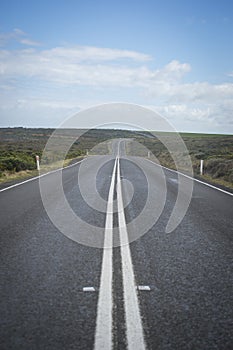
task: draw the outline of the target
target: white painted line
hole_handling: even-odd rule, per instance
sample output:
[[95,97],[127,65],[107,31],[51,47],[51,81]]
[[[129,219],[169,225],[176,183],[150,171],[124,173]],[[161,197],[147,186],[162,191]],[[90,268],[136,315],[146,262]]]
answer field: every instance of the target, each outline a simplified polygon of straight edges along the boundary
[[210,184],[207,183],[193,177],[187,175],[178,171],[171,169],[168,168],[154,162],[149,159],[145,158],[143,158],[155,165],[163,168],[167,170],[172,172],[177,173],[185,177],[200,183],[205,185],[209,187],[222,192],[229,195],[233,196],[233,193],[227,191]]
[[135,286],[135,280],[131,255],[125,218],[121,184],[120,169],[120,163],[118,157],[117,170],[117,182],[118,216],[120,238],[121,250],[122,269],[123,281],[123,288],[124,304],[126,324],[127,348],[129,350],[144,350],[146,349],[142,324],[137,294]]
[[116,172],[117,160],[115,160],[108,198],[105,226],[104,246],[103,251],[102,265],[100,286],[98,302],[97,313],[94,350],[111,350],[113,347],[113,324],[112,313],[113,303],[112,286],[113,264],[112,260],[113,256],[112,248],[113,244],[113,203],[114,191]]
[[61,171],[64,169],[66,169],[74,166],[80,163],[86,159],[84,159],[82,160],[77,162],[73,164],[66,166],[67,167],[57,169],[41,175],[37,176],[34,177],[26,180],[19,183],[17,183],[8,187],[1,189],[0,192],[2,192],[10,189],[24,184],[35,180],[40,178],[51,174],[56,172]]
[[83,290],[83,292],[95,292],[95,288],[93,287],[84,287]]
[[151,290],[150,286],[146,285],[141,285],[137,286],[137,289],[140,291],[151,291]]

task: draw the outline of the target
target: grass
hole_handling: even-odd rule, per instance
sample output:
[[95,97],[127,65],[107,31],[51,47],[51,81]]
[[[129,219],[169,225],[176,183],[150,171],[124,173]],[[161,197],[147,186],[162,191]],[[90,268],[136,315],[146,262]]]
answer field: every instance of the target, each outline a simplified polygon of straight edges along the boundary
[[228,181],[226,181],[222,179],[215,179],[212,177],[208,175],[203,175],[198,177],[200,177],[200,179],[207,180],[207,182],[209,182],[215,185],[219,185],[233,190],[233,183],[232,183]]
[[11,172],[5,171],[3,172],[1,177],[0,178],[0,184],[8,182],[15,182],[20,180],[24,180],[33,177],[38,176],[38,171],[36,170],[23,170],[25,171],[15,172]]

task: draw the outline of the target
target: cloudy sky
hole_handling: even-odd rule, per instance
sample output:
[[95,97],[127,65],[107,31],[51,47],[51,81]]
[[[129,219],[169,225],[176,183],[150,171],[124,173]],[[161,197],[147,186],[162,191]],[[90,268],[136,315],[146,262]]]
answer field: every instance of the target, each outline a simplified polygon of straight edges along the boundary
[[168,119],[178,131],[225,133],[233,133],[233,2],[229,0],[214,1],[206,0],[160,0],[120,0],[116,1],[104,0],[45,0],[38,1],[16,0],[1,0],[0,23],[0,126],[55,127],[72,114],[87,107],[109,102],[128,102],[150,107]]

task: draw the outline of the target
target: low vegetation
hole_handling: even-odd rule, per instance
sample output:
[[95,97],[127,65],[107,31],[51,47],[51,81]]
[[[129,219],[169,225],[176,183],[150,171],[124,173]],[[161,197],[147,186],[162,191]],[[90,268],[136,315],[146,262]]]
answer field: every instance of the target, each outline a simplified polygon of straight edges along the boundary
[[[0,128],[0,182],[4,182],[21,178],[37,175],[36,166],[36,154],[41,158],[45,147],[48,140],[54,131],[54,129],[35,128]],[[47,152],[46,157],[43,157],[43,161],[45,170],[50,170],[54,167],[61,165],[60,149],[64,141],[74,138],[74,142],[66,156],[65,164],[68,164],[69,160],[81,158],[87,154],[108,154],[110,150],[108,142],[104,142],[112,137],[117,138],[122,136],[122,132],[117,130],[113,131],[109,130],[83,130],[61,129],[55,141],[57,143],[56,150],[51,153]],[[125,130],[123,137],[127,137],[129,133]]]
[[[57,152],[52,153],[50,159],[44,159],[45,162],[51,163],[55,163],[59,161],[59,147],[62,141],[73,137],[74,142],[66,157],[66,164],[72,159],[85,156],[87,152],[90,154],[109,154],[110,150],[109,143],[104,141],[115,138],[127,138],[133,140],[127,144],[127,151],[129,155],[148,156],[149,149],[162,165],[171,168],[175,168],[175,165],[170,154],[161,141],[149,132],[142,132],[122,130],[94,129],[88,131],[84,130],[77,130],[67,129],[65,130],[60,130],[57,140]],[[41,157],[45,146],[49,138],[54,130],[40,128],[36,129],[24,128],[0,128],[0,182],[21,177],[29,176],[33,176],[37,174],[35,156],[38,155]],[[212,182],[232,188],[233,188],[233,135],[194,134],[190,133],[180,133],[191,157],[194,174],[200,177],[200,160],[204,159],[204,173],[203,177]],[[172,139],[172,134],[166,133],[160,133],[160,136],[168,141]],[[183,153],[177,150],[177,155],[182,163],[183,158]]]
[[[194,175],[215,183],[231,188],[233,188],[233,135],[198,134],[180,133],[181,136],[186,146],[192,161]],[[134,140],[145,146],[146,152],[141,150],[141,155],[146,156],[147,154],[147,149],[149,149],[161,164],[169,168],[176,168],[172,158],[170,154],[163,144],[158,139],[150,137],[149,132],[146,138],[138,136]],[[131,146],[129,145],[130,150],[128,151],[132,154],[140,153],[139,147]],[[200,160],[204,159],[204,172],[203,176],[200,176]],[[178,151],[178,157],[182,164],[183,153]],[[164,137],[172,139],[172,134],[168,134],[164,133]],[[185,172],[185,164],[183,164],[183,169]]]

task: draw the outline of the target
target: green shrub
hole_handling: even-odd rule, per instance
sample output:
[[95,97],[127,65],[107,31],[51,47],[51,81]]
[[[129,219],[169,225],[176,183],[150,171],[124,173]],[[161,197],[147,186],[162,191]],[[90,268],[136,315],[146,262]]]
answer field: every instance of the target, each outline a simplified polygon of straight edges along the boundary
[[[195,154],[194,152],[196,158],[199,159],[206,159],[207,155],[203,152],[199,152]],[[190,153],[191,155],[191,152]]]
[[35,169],[36,165],[35,166],[35,161],[31,156],[24,154],[18,154],[16,155],[9,155],[1,156],[0,159],[0,171],[4,171],[17,172],[24,170],[31,170]]
[[232,182],[233,178],[233,161],[228,159],[216,158],[214,159],[210,159],[205,162],[207,163],[204,163],[204,172],[209,175],[216,179],[217,178],[224,178],[225,182],[226,181]]

